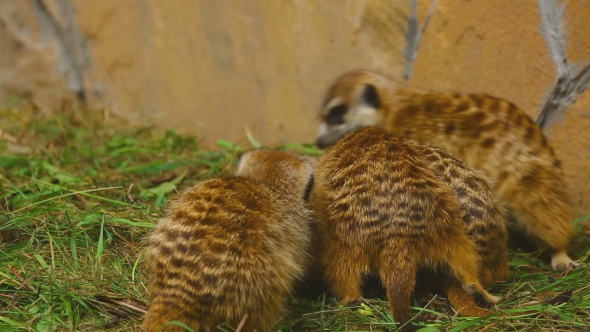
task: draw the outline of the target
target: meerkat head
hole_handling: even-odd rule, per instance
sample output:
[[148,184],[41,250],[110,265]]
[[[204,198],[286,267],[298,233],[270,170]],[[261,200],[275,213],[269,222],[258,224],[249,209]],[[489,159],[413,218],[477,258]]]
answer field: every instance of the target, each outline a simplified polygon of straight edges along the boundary
[[236,170],[235,175],[248,178],[272,185],[281,190],[286,190],[290,192],[294,192],[305,200],[307,200],[313,184],[313,173],[316,163],[315,158],[291,151],[265,150],[256,150],[244,154],[240,159]]
[[329,88],[324,100],[320,113],[321,122],[316,142],[316,145],[320,148],[325,148],[332,145],[347,133],[355,130],[361,127],[381,124],[383,120],[383,93],[382,88],[384,85],[385,78],[375,73],[368,71],[361,71],[359,70],[346,73],[335,80]]

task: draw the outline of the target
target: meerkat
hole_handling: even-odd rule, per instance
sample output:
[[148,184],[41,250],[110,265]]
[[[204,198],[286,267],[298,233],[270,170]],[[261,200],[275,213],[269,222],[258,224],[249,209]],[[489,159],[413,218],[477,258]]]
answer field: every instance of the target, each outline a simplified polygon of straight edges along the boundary
[[445,271],[469,294],[480,293],[487,302],[496,303],[501,299],[483,289],[478,276],[479,262],[474,243],[468,235],[466,224],[462,221],[458,202],[452,189],[432,173],[415,148],[378,127],[366,127],[348,134],[329,149],[318,159],[314,174],[314,182],[309,203],[319,221],[318,232],[322,247],[320,259],[326,281],[341,303],[345,305],[362,298],[361,285],[363,274],[375,273],[379,276],[385,288],[394,319],[402,325],[410,320],[410,297],[413,290],[418,269]]
[[[468,167],[461,161],[444,150],[436,147],[415,143],[409,140],[407,143],[420,153],[427,165],[439,179],[452,188],[459,205],[461,218],[467,227],[467,233],[475,243],[480,262],[479,271],[480,282],[485,289],[495,282],[504,281],[509,277],[508,260],[508,238],[507,225],[504,208],[501,203],[495,196],[487,178],[482,173]],[[478,307],[471,296],[465,293],[456,281],[446,278],[442,283],[442,289],[446,294],[451,305],[463,316],[484,316],[492,312]]]
[[263,150],[249,152],[241,157],[233,177],[206,180],[185,191],[169,204],[167,214],[159,222],[150,236],[146,255],[149,277],[150,306],[143,323],[144,331],[155,331],[162,326],[162,331],[185,331],[177,325],[164,325],[171,321],[179,321],[198,331],[217,331],[217,326],[226,323],[234,328],[243,321],[242,331],[269,331],[279,318],[295,283],[305,272],[310,240],[310,213],[305,204],[312,182],[314,159],[292,152]]
[[469,167],[480,170],[492,181],[493,189],[499,199],[507,203],[510,215],[516,219],[517,225],[525,230],[529,237],[548,250],[551,255],[551,267],[558,271],[579,265],[567,255],[567,248],[573,236],[574,231],[570,201],[561,165],[540,127],[522,110],[509,101],[483,94],[448,93],[425,91],[401,86],[388,78],[372,71],[357,70],[343,74],[332,83],[326,94],[320,116],[322,121],[316,143],[320,147],[326,147],[334,143],[346,133],[363,126],[377,125],[401,138],[438,146],[461,159]]
[[[427,164],[434,174],[441,179],[454,190],[461,212],[461,219],[466,223],[468,234],[476,244],[476,248],[480,261],[479,275],[482,286],[487,287],[495,282],[507,280],[509,275],[508,263],[507,234],[506,220],[503,206],[494,195],[488,181],[483,174],[468,167],[462,162],[442,149],[421,144],[415,144],[410,141],[406,142],[419,151]],[[484,316],[492,312],[479,307],[470,295],[466,293],[456,282],[448,278],[435,285],[432,274],[426,274],[423,278],[430,279],[428,284],[444,292],[447,296],[451,305],[462,316]],[[306,291],[311,287],[317,293],[322,291],[326,288],[321,277],[321,268],[315,264],[311,265],[309,275],[309,280],[305,285]],[[321,249],[316,239],[311,247],[317,247],[312,250],[317,257]]]

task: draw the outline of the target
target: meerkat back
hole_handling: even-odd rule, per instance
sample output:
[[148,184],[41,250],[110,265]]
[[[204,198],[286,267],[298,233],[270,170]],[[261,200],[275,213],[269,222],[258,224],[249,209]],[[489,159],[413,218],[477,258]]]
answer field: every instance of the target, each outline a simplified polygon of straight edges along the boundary
[[510,212],[531,237],[548,249],[552,255],[551,266],[556,270],[562,270],[570,266],[578,266],[567,254],[566,250],[574,232],[570,200],[560,163],[539,126],[523,111],[508,101],[483,94],[442,93],[425,91],[403,87],[382,75],[369,71],[356,70],[343,74],[328,89],[320,115],[322,120],[317,140],[318,147],[327,147],[335,142],[346,133],[362,126],[377,125],[402,138],[442,147],[448,152],[460,158],[470,167],[483,171],[492,182],[496,197],[508,203]]
[[260,150],[245,154],[240,160],[235,177],[207,180],[185,191],[176,199],[170,203],[166,216],[160,220],[149,238],[146,258],[149,271],[149,288],[151,303],[143,324],[145,331],[155,331],[162,326],[162,331],[184,331],[178,325],[165,325],[171,321],[179,321],[198,331],[218,331],[217,326],[226,323],[235,328],[242,322],[242,331],[269,331],[279,318],[287,298],[297,280],[303,276],[309,244],[309,213],[305,206],[306,191],[312,177],[313,165],[311,158],[288,152]]
[[347,135],[328,150],[318,161],[314,175],[314,183],[309,204],[319,220],[318,235],[321,241],[321,260],[327,281],[333,291],[344,305],[361,298],[361,280],[364,273],[377,273],[385,286],[393,315],[397,322],[404,323],[409,320],[410,295],[413,289],[418,269],[422,268],[434,270],[441,268],[451,271],[450,275],[469,293],[479,292],[489,302],[496,302],[500,299],[486,292],[478,280],[478,259],[473,242],[468,235],[453,191],[433,174],[412,147],[377,127],[364,127]]
[[488,180],[483,174],[468,167],[461,161],[442,149],[426,145],[407,142],[419,152],[433,173],[452,188],[458,201],[461,212],[461,218],[467,226],[468,233],[475,243],[481,262],[480,274],[482,285],[489,286],[492,282],[505,280],[508,276],[508,240],[507,223],[504,209],[500,201],[495,197]]
[[[468,167],[462,162],[442,149],[426,145],[407,142],[419,151],[430,169],[440,178],[454,190],[461,212],[461,219],[465,222],[469,236],[475,243],[480,262],[479,273],[480,281],[484,287],[488,287],[494,282],[506,280],[509,276],[508,261],[508,240],[507,223],[504,209],[500,201],[495,197],[487,179],[483,174]],[[442,288],[447,295],[451,304],[462,316],[483,316],[492,312],[480,308],[473,300],[457,283],[447,279],[442,281]]]

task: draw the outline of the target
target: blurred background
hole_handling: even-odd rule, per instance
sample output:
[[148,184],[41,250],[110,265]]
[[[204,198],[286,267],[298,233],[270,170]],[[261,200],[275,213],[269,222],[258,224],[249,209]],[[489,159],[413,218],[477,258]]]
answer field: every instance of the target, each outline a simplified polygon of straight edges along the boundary
[[570,183],[576,217],[590,214],[590,92],[586,90],[590,77],[590,1],[530,0],[471,1],[391,0],[183,0],[159,1],[101,0],[2,0],[0,4],[0,106],[15,107],[24,101],[33,102],[42,114],[56,113],[69,99],[86,103],[87,111],[118,115],[132,122],[152,122],[158,126],[196,135],[204,146],[214,147],[217,138],[247,145],[246,127],[260,143],[270,145],[291,142],[314,142],[318,124],[317,113],[325,88],[337,76],[348,70],[361,68],[376,70],[414,87],[447,91],[484,92],[514,102],[540,123],[563,164]]

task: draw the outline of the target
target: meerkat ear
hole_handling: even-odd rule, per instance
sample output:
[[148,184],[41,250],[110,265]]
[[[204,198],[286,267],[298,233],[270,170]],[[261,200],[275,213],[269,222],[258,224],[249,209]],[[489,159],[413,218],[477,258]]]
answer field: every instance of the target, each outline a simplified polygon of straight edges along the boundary
[[238,164],[234,173],[234,175],[238,176],[242,174],[245,166],[250,162],[250,156],[252,152],[253,151],[247,151],[239,156],[239,159]]
[[367,84],[364,88],[364,89],[361,96],[361,101],[369,106],[370,106],[376,109],[380,108],[381,104],[381,101],[378,94],[377,90],[375,86],[371,84]]

